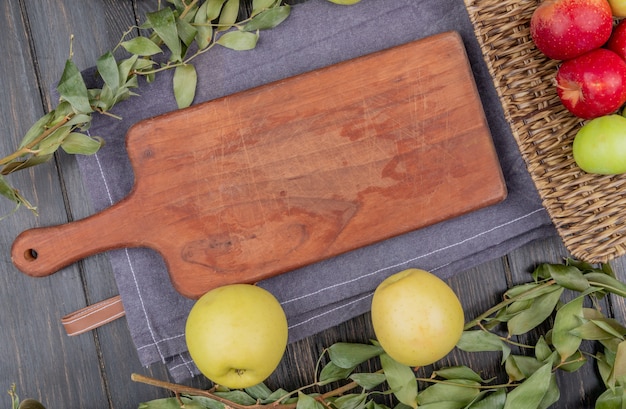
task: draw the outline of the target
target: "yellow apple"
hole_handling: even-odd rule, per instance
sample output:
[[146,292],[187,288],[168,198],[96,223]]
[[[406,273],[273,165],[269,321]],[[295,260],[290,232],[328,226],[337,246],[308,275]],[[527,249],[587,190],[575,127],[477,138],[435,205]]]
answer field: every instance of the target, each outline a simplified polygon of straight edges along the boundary
[[260,287],[248,284],[234,284],[216,288],[206,293],[194,304],[186,321],[185,334],[186,343],[192,359],[200,371],[214,383],[233,389],[245,388],[261,383],[275,370],[283,356],[287,343],[288,328],[285,313],[277,299],[268,291]]
[[609,4],[610,4],[613,16],[620,18],[621,17],[626,17],[626,0],[609,0]]
[[464,313],[460,302],[453,290],[441,279],[429,272],[418,269],[408,269],[395,274],[387,278],[376,287],[371,306],[371,313],[373,328],[378,341],[387,354],[399,362],[411,366],[423,366],[428,365],[442,358],[452,350],[462,335],[464,324]]

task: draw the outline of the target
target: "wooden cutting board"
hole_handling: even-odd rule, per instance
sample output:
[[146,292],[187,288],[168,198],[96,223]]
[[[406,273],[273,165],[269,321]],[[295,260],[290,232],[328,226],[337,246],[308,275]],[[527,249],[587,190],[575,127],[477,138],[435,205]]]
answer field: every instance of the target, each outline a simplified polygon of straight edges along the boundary
[[135,174],[135,186],[127,198],[91,217],[64,225],[27,230],[17,237],[12,248],[12,260],[19,270],[33,276],[46,276],[89,255],[119,247],[147,247],[157,250],[165,260],[174,287],[186,297],[197,298],[213,287],[236,282],[253,282],[499,202],[507,195],[505,185],[462,41],[457,33],[447,32],[137,123],[128,132],[126,146]]

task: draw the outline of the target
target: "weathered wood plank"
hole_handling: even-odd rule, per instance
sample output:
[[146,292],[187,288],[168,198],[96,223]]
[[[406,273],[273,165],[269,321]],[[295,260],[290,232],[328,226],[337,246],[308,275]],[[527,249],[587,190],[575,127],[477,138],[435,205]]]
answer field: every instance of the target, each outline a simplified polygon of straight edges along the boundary
[[[4,221],[0,232],[0,258],[4,273],[0,275],[0,355],[0,384],[7,389],[13,381],[21,395],[37,398],[50,407],[88,407],[92,401],[106,402],[105,390],[99,371],[96,347],[93,338],[69,340],[64,333],[58,318],[67,311],[85,305],[82,283],[75,267],[65,270],[56,276],[41,280],[31,280],[13,269],[8,251],[15,236],[25,228],[67,222],[62,193],[55,164],[52,162],[13,176],[9,179],[41,209],[38,219],[23,209]],[[0,76],[5,79],[0,84],[0,93],[4,99],[0,116],[0,125],[4,134],[0,141],[0,151],[8,153],[13,151],[29,127],[44,113],[33,56],[29,42],[29,23],[20,2],[3,2],[0,20],[4,33],[0,40],[0,47],[7,58],[0,59]],[[4,200],[0,209],[3,215],[11,208]]]
[[[123,0],[111,0],[92,2],[77,0],[60,0],[53,2],[28,2],[28,9],[36,56],[41,72],[41,82],[49,107],[56,105],[49,92],[60,77],[70,44],[69,36],[73,35],[73,60],[81,70],[95,65],[97,58],[105,52],[113,49],[125,31],[136,24],[133,3]],[[95,362],[100,360],[103,382],[106,386],[107,400],[111,407],[134,407],[138,402],[152,400],[166,393],[144,385],[134,384],[130,381],[130,373],[140,372],[167,380],[166,368],[157,366],[146,371],[139,362],[125,318],[90,333],[71,338],[69,342],[85,342],[79,338],[94,339],[100,356],[91,358]],[[106,254],[85,259],[77,265],[81,272],[75,279],[82,277],[85,287],[87,304],[91,304],[119,293]],[[68,219],[81,219],[94,213],[74,157],[60,152],[57,158],[67,197]],[[94,403],[97,407],[104,405],[106,401]]]
[[[104,2],[61,1],[51,2],[26,2],[25,6],[32,35],[33,48],[40,75],[39,80],[46,107],[51,108],[56,106],[50,91],[59,78],[70,49],[70,35],[75,35],[72,46],[74,62],[82,69],[94,65],[98,56],[115,45],[125,30],[135,22],[131,3],[119,0],[112,0]],[[157,396],[155,388],[139,385],[130,389],[130,373],[142,370],[124,319],[93,333],[69,338],[60,329],[55,336],[63,341],[70,350],[77,348],[87,350],[84,344],[90,345],[91,353],[86,356],[65,353],[67,361],[48,366],[64,367],[73,373],[77,367],[90,368],[89,376],[78,376],[72,385],[79,393],[72,393],[73,398],[64,397],[56,402],[51,402],[50,407],[68,406],[115,407],[134,407],[137,402],[151,399]],[[80,295],[77,299],[82,301],[69,303],[65,297],[58,297],[64,308],[50,312],[49,325],[59,329],[61,316],[84,306],[116,294],[117,290],[107,256],[97,256],[70,268],[63,274],[77,285],[73,292]],[[58,222],[41,223],[47,225],[62,223],[68,220],[81,218],[93,213],[73,156],[60,153],[58,159],[59,172],[67,199],[65,207],[61,201],[58,206],[52,207],[48,201],[41,203],[42,211],[54,213],[63,219]],[[162,378],[166,373],[164,368],[157,368],[154,375]],[[49,390],[59,389],[58,381],[53,378],[48,381],[57,383],[48,386]],[[59,192],[53,196],[61,200],[64,196]],[[89,399],[86,405],[78,399]],[[57,171],[54,167],[52,177],[56,177]],[[102,396],[96,395],[99,388]],[[73,404],[76,400],[82,404]]]

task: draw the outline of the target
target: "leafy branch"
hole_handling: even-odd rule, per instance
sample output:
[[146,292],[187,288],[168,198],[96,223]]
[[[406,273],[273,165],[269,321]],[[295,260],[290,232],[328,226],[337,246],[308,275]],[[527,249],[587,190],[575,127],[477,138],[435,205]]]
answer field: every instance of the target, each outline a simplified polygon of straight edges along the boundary
[[[374,340],[369,344],[339,342],[326,349],[318,361],[315,381],[290,393],[281,389],[273,391],[263,384],[244,390],[228,390],[217,387],[207,391],[161,381],[134,374],[132,380],[171,390],[176,396],[140,404],[141,409],[150,409],[179,406],[218,409],[388,409],[386,398],[393,395],[393,407],[541,409],[547,408],[559,400],[560,392],[556,377],[558,371],[575,372],[591,359],[595,361],[606,389],[595,402],[598,408],[621,408],[626,377],[626,327],[615,319],[606,317],[601,310],[599,301],[610,294],[626,297],[626,285],[616,279],[608,264],[598,267],[568,259],[564,264],[543,264],[534,269],[532,282],[516,285],[505,292],[502,301],[467,323],[457,348],[468,353],[477,352],[499,353],[507,381],[498,383],[496,378],[483,379],[481,375],[464,365],[431,369],[430,376],[417,377],[417,370],[424,371],[428,368],[410,368],[391,359]],[[580,348],[584,341],[598,342],[603,352],[589,353]],[[372,372],[359,372],[365,363],[380,369]],[[317,390],[334,383],[340,386],[322,393]],[[534,342],[519,342],[516,337],[534,338]],[[547,331],[539,331],[550,323]]]
[[[115,47],[98,58],[96,65],[102,84],[101,88],[88,89],[81,72],[72,60],[72,51],[57,86],[59,104],[31,126],[14,152],[0,159],[0,195],[14,203],[13,213],[23,206],[36,214],[37,209],[9,183],[7,176],[11,174],[49,161],[59,149],[69,154],[92,155],[104,145],[104,139],[91,136],[86,132],[89,128],[94,114],[113,115],[110,111],[118,103],[136,95],[133,91],[139,84],[138,79],[143,77],[149,82],[154,81],[157,74],[167,70],[174,70],[172,87],[178,108],[184,108],[192,105],[197,85],[197,72],[192,63],[199,56],[218,46],[236,50],[250,50],[255,48],[261,31],[274,28],[288,18],[292,8],[281,0],[252,0],[252,9],[247,18],[238,21],[241,0],[168,0],[169,5],[146,15],[146,21],[139,27],[132,27],[124,33]],[[354,4],[361,0],[327,0],[339,4]],[[138,28],[143,35],[131,37]],[[116,58],[118,51],[125,53],[123,58]]]

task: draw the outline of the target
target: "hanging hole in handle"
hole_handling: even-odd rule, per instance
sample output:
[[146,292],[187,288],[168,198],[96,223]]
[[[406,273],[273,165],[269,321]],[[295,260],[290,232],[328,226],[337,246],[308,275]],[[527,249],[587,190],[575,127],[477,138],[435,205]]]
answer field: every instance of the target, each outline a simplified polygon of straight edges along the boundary
[[38,258],[38,254],[36,250],[34,249],[27,249],[24,253],[24,259],[30,262],[33,261],[34,261]]

